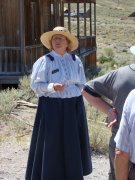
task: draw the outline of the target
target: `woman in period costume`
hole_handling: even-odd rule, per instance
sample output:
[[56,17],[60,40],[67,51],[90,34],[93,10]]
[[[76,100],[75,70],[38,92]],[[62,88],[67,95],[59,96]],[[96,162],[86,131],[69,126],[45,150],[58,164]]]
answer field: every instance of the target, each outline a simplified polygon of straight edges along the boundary
[[90,174],[92,171],[91,158],[87,123],[83,99],[81,93],[83,86],[86,81],[82,63],[78,56],[70,53],[74,50],[78,48],[78,41],[76,37],[69,32],[65,27],[56,27],[52,30],[41,35],[41,43],[51,51],[49,53],[41,57],[34,63],[31,78],[31,87],[38,97],[39,98],[37,112],[34,125],[26,172],[26,180],[83,180],[83,176]]

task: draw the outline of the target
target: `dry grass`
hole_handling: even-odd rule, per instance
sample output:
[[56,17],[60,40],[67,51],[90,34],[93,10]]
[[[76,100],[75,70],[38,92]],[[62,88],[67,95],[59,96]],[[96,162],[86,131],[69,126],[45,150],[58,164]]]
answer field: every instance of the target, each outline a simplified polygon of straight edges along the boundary
[[[97,53],[98,57],[103,53],[105,48],[112,48],[114,53],[114,59],[119,62],[118,63],[122,65],[127,63],[132,62],[134,59],[129,50],[129,47],[135,44],[134,40],[135,34],[135,18],[127,18],[129,15],[135,11],[135,1],[133,0],[127,0],[129,1],[124,0],[120,1],[118,5],[118,0],[107,1],[109,0],[102,0],[104,1],[97,0]],[[122,17],[126,17],[125,19]]]
[[85,101],[85,106],[88,122],[88,126],[90,137],[91,146],[93,150],[97,152],[104,153],[104,154],[108,152],[108,144],[111,132],[111,130],[105,126],[106,115],[105,115],[94,108]]

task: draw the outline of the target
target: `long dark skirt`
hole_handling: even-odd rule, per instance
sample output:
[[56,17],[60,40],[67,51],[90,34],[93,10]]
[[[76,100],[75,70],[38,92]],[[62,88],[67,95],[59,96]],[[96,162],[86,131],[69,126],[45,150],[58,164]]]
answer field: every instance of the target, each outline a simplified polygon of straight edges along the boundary
[[83,176],[90,174],[92,171],[91,156],[90,151],[88,131],[86,118],[84,104],[82,96],[78,97],[68,98],[64,99],[58,98],[40,97],[35,121],[29,154],[26,173],[26,180],[83,180]]

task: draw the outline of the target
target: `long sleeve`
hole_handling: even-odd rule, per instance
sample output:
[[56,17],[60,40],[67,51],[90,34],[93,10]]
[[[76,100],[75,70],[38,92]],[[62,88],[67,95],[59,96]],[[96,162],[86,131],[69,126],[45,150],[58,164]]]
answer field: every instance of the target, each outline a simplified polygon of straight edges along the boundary
[[35,93],[40,94],[42,94],[46,92],[54,92],[53,83],[49,83],[48,80],[48,75],[49,67],[47,63],[47,59],[44,57],[46,56],[39,58],[35,63],[33,66],[33,68],[31,78],[31,87]]
[[77,58],[79,63],[78,64],[78,71],[80,82],[79,81],[78,86],[82,92],[82,90],[86,82],[86,79],[83,65],[81,61],[78,57],[75,58]]

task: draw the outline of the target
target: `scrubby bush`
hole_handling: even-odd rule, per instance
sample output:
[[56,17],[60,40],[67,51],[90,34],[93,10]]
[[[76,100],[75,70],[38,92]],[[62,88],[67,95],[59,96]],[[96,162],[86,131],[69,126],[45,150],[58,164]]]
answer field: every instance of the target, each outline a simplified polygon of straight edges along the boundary
[[22,99],[29,102],[37,103],[37,99],[34,92],[33,91],[30,87],[30,76],[24,76],[24,77],[20,79],[20,83],[19,88],[20,91],[24,91],[23,92],[21,99]]
[[110,48],[106,48],[105,50],[104,48],[104,53],[102,53],[100,57],[98,59],[99,63],[103,64],[104,63],[114,61],[114,54],[112,49]]
[[13,109],[14,108],[15,108],[17,104],[17,100],[18,100],[22,97],[23,93],[23,91],[20,91],[16,89],[12,88],[13,89],[7,89],[0,92],[0,114],[1,116],[5,114],[10,114]]
[[87,81],[88,80],[93,79],[93,78],[98,76],[98,74],[100,71],[101,70],[99,66],[91,65],[86,69],[85,73]]
[[109,62],[111,59],[103,54],[99,57],[98,61],[102,64],[106,62]]

